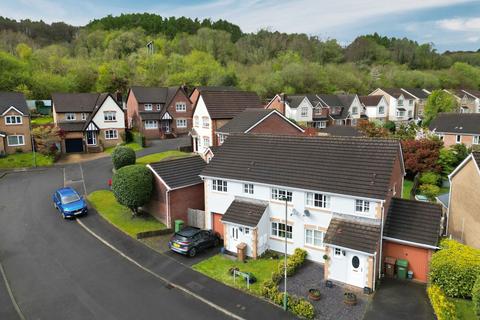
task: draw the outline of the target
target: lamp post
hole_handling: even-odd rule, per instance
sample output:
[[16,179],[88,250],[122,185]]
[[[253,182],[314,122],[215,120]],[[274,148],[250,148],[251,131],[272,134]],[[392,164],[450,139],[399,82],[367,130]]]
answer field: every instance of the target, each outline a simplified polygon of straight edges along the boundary
[[284,232],[285,240],[284,264],[284,300],[283,302],[284,306],[284,310],[287,311],[287,225],[288,211],[287,213],[288,205],[288,199],[286,195],[283,199],[285,202],[285,222],[284,226],[285,226]]

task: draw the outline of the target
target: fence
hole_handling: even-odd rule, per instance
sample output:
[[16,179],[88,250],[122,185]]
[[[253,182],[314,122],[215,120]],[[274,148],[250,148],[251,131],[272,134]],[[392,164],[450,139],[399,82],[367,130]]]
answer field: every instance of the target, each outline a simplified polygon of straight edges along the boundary
[[197,227],[203,229],[205,228],[205,212],[201,210],[193,209],[188,209],[188,225],[190,226]]

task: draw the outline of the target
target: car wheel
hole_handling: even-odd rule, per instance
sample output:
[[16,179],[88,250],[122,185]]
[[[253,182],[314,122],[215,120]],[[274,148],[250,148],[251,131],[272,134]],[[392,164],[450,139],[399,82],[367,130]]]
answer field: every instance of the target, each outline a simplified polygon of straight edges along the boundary
[[190,257],[194,257],[197,253],[197,252],[196,248],[192,248],[188,253],[189,258]]

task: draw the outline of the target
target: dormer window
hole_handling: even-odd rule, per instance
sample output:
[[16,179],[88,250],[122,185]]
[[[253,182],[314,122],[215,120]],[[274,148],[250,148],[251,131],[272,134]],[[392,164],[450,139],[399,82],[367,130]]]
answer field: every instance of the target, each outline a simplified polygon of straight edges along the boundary
[[87,119],[87,114],[85,113],[81,113],[81,120],[84,121]]
[[353,107],[352,110],[352,115],[357,115],[358,113],[358,107]]
[[157,104],[156,106],[156,110],[159,111],[161,111],[161,107],[162,109],[161,104]]
[[72,121],[76,120],[76,116],[75,113],[66,113],[65,115],[65,119],[68,121]]
[[152,104],[145,104],[144,106],[144,110],[147,111],[152,111]]
[[401,97],[398,101],[398,106],[403,106],[404,104],[404,102],[402,98]]
[[368,213],[370,208],[369,201],[364,200],[360,200],[358,199],[356,200],[355,201],[355,212],[360,213]]

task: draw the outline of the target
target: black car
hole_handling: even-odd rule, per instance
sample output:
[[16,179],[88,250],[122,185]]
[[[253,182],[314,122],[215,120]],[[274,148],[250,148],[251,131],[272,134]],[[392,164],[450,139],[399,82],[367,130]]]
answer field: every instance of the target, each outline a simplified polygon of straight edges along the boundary
[[180,231],[175,233],[172,237],[168,244],[170,249],[178,253],[186,255],[193,257],[199,252],[205,249],[213,247],[218,246],[220,242],[220,238],[210,230],[202,230],[198,228],[192,227],[186,227]]

